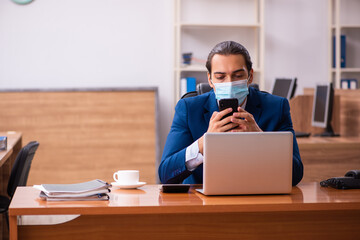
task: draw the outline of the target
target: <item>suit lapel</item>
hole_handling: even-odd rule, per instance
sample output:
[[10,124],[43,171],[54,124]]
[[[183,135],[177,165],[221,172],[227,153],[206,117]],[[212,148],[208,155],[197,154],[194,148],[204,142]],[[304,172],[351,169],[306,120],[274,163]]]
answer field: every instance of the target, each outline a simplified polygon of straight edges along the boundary
[[261,113],[261,104],[257,91],[251,87],[249,87],[249,93],[246,105],[245,110],[253,115],[256,122],[258,123]]

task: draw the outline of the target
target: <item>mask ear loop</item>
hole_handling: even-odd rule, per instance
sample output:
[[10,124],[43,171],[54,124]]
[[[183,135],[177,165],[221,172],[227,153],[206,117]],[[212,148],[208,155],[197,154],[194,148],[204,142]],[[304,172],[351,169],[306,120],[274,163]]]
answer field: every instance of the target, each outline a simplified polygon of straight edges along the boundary
[[212,83],[211,73],[210,76],[210,81],[214,87],[211,88],[215,91],[215,86],[213,82]]
[[[251,73],[250,73],[247,79],[248,84],[249,83],[251,77]],[[250,85],[246,85],[248,86]]]
[[[213,86],[214,84],[212,81],[211,73],[209,73],[210,82],[211,82]],[[214,88],[213,87],[213,89],[214,89]]]

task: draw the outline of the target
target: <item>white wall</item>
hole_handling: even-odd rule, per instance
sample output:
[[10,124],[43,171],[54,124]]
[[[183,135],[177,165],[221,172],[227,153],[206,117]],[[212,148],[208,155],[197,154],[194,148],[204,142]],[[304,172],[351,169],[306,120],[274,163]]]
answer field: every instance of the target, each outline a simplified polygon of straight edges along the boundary
[[[0,89],[33,88],[119,87],[138,86],[159,86],[161,148],[163,147],[172,119],[174,99],[173,76],[173,1],[165,0],[37,0],[30,4],[23,6],[17,5],[8,0],[0,0]],[[298,93],[302,92],[302,87],[313,87],[316,82],[326,82],[328,77],[327,0],[310,1],[306,0],[265,0],[265,36],[266,40],[265,67],[266,90],[270,90],[271,84],[276,77],[298,77]]]

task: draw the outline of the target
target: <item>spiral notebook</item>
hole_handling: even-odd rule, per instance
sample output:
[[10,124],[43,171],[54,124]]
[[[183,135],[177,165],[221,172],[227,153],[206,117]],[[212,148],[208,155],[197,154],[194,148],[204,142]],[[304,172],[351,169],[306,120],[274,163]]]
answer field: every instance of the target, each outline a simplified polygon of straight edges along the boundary
[[97,179],[90,181],[81,183],[71,184],[50,184],[34,185],[34,188],[41,190],[40,194],[40,198],[44,200],[51,201],[77,201],[82,200],[80,201],[87,200],[108,200],[109,198],[108,194],[110,190],[111,185],[101,180]]

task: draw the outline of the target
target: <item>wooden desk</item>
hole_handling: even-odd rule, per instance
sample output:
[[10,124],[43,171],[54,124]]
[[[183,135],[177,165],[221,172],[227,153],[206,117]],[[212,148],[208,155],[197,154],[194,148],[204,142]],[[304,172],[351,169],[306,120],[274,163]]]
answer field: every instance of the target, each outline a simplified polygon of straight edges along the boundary
[[[0,136],[8,136],[7,143],[7,150],[0,151],[0,195],[7,196],[7,188],[8,180],[10,176],[11,170],[17,155],[21,148],[22,144],[22,133],[18,132],[0,132]],[[2,215],[0,218],[0,235],[1,239],[8,239],[8,232],[7,227],[5,223],[5,219]]]
[[[38,199],[39,191],[29,187],[21,187],[17,189],[10,207],[10,239],[70,239],[145,239],[246,239],[352,239],[360,234],[360,190],[339,190],[328,188],[321,188],[318,183],[304,183],[294,188],[291,195],[236,196],[216,196],[208,197],[196,192],[193,187],[190,193],[166,194],[159,191],[160,185],[147,185],[137,190],[114,190],[111,194],[111,200],[104,202],[46,202]],[[41,225],[17,226],[17,217],[23,215],[48,215],[50,214],[81,214],[78,218],[62,224],[52,225]]]
[[6,136],[8,137],[7,142],[7,150],[4,150],[0,151],[0,167],[2,167],[7,161],[11,160],[10,156],[12,156],[12,152],[13,153],[20,150],[21,148],[22,138],[22,134],[19,132],[10,131],[6,132],[0,132],[0,136]]
[[352,169],[360,169],[360,137],[311,137],[309,138],[299,138],[297,139],[304,168],[304,173],[303,182],[311,182],[315,181],[319,182],[325,179],[338,176],[343,176],[348,171]]

